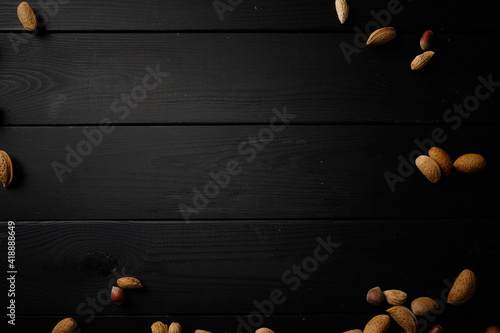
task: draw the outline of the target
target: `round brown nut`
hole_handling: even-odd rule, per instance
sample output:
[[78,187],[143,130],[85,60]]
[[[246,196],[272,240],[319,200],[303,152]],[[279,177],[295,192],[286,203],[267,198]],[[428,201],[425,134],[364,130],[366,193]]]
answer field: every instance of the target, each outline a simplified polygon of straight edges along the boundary
[[428,297],[420,297],[412,301],[411,305],[411,309],[415,315],[419,316],[423,316],[439,310],[439,305],[432,299]]
[[380,287],[377,286],[369,290],[366,296],[366,298],[367,302],[374,305],[378,305],[382,304],[385,300],[385,296]]
[[444,331],[444,330],[441,326],[436,324],[436,325],[433,326],[429,332],[430,333],[443,333]]
[[496,326],[489,326],[486,331],[486,333],[500,333],[500,328]]

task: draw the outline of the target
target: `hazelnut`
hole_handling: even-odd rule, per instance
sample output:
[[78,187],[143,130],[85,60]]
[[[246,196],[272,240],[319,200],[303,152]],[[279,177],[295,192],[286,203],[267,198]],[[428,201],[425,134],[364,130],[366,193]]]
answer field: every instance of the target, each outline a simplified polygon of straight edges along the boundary
[[486,331],[486,333],[500,333],[500,328],[496,326],[489,326]]
[[382,304],[385,300],[385,296],[380,287],[377,286],[369,290],[366,297],[367,302],[374,305],[378,305]]
[[125,301],[125,293],[123,289],[119,287],[113,286],[111,292],[111,299],[115,304],[120,305]]
[[439,325],[434,325],[429,332],[430,333],[443,333],[444,331],[444,329]]

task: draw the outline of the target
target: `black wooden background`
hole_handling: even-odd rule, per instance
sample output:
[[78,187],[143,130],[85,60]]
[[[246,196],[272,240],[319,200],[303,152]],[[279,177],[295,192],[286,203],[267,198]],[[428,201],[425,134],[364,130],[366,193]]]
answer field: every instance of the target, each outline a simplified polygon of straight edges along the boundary
[[[376,48],[363,47],[347,61],[341,50],[342,43],[355,44],[356,32],[394,1],[349,0],[350,14],[344,26],[338,22],[332,0],[221,0],[229,9],[220,18],[211,0],[40,1],[31,3],[43,26],[35,33],[25,33],[15,14],[18,1],[6,0],[0,4],[0,147],[14,159],[14,184],[0,192],[2,326],[16,332],[49,331],[62,317],[74,317],[84,332],[148,332],[153,321],[179,321],[187,333],[199,328],[215,332],[249,332],[240,322],[260,321],[277,332],[344,331],[363,327],[370,318],[385,311],[387,305],[375,307],[365,303],[365,292],[373,286],[407,291],[410,300],[423,295],[442,300],[455,276],[465,267],[476,271],[480,280],[476,296],[465,306],[444,305],[440,316],[421,319],[421,333],[438,323],[454,332],[483,331],[490,325],[500,325],[498,266],[500,261],[498,215],[498,135],[500,83],[479,90],[488,94],[475,111],[460,117],[447,110],[472,99],[482,81],[500,82],[499,24],[493,1],[399,1],[400,12],[387,18],[399,34],[393,42]],[[447,137],[438,144],[455,158],[470,151],[485,155],[488,165],[483,173],[471,176],[456,173],[437,184],[431,184],[418,171],[408,172],[392,191],[383,174],[397,173],[401,162],[429,143],[436,128]],[[193,190],[216,185],[210,174],[222,171],[230,161],[238,161],[241,171],[187,222],[179,210],[181,204],[193,206]],[[127,293],[128,300],[121,307],[107,303],[92,310],[88,300],[104,295],[109,283],[122,274],[139,277],[146,288]],[[10,219],[16,222],[16,326],[7,325],[7,223]],[[53,168],[54,162],[66,164],[67,147],[75,150],[104,120],[116,126],[59,180]],[[250,162],[237,149],[250,137],[266,132],[277,109],[296,116],[270,140],[255,143],[262,148]],[[320,238],[337,244],[330,257],[292,284],[286,272],[313,257]],[[426,29],[435,31],[434,58],[424,70],[412,73],[409,62],[421,52],[418,39]],[[123,112],[122,94],[139,93],[148,68],[166,73],[146,96]],[[257,304],[267,304],[274,289],[283,292],[284,301],[266,312]],[[393,321],[390,332],[402,331]]]

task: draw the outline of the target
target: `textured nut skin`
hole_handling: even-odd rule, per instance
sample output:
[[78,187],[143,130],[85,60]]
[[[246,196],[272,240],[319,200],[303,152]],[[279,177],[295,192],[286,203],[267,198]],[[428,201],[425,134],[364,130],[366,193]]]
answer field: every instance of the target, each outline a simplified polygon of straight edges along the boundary
[[114,286],[113,285],[111,292],[111,299],[114,303],[118,305],[122,305],[125,300],[125,293],[122,288]]
[[371,35],[370,35],[366,43],[366,45],[372,46],[376,46],[381,45],[387,43],[392,40],[396,37],[396,29],[392,27],[386,27],[375,30]]
[[335,0],[335,6],[338,17],[341,24],[344,24],[347,19],[349,10],[349,7],[346,1],[347,0]]
[[33,11],[30,5],[26,2],[22,2],[18,5],[17,10],[17,14],[20,21],[26,30],[31,31],[32,31],[36,30],[37,26],[36,16]]
[[0,151],[0,180],[2,183],[4,188],[6,188],[11,183],[13,176],[13,169],[12,162],[8,154],[4,151]]
[[433,326],[429,332],[430,333],[443,333],[444,331],[444,330],[441,326],[436,324],[436,325]]
[[345,331],[344,333],[362,333],[364,332],[358,329],[354,329],[354,330]]
[[271,329],[267,328],[260,328],[256,330],[255,333],[274,333]]
[[429,149],[428,154],[438,165],[440,167],[441,171],[445,176],[449,176],[452,170],[453,166],[453,162],[450,156],[447,152],[440,148],[437,147],[433,147]]
[[475,273],[468,269],[464,269],[459,275],[455,281],[448,295],[447,303],[455,305],[460,305],[465,303],[469,301],[473,296],[477,286],[477,279]]
[[182,333],[182,329],[180,324],[177,322],[172,322],[169,327],[169,333]]
[[363,331],[365,333],[385,333],[388,331],[390,324],[390,317],[387,315],[378,315],[374,317],[366,324],[366,325]]
[[143,287],[143,286],[139,280],[135,278],[131,277],[123,277],[117,280],[117,282],[118,286],[125,289],[138,289]]
[[456,160],[453,164],[453,166],[457,171],[468,174],[473,174],[477,173],[481,171],[485,168],[486,164],[485,158],[479,154],[472,153],[463,155]]
[[169,329],[167,325],[160,321],[157,321],[151,325],[151,329],[152,333],[169,333]]
[[435,53],[436,52],[431,51],[427,51],[419,55],[417,55],[411,63],[411,69],[414,70],[419,70],[426,66],[428,64]]
[[387,302],[391,305],[399,305],[403,304],[406,300],[407,298],[407,294],[402,291],[398,290],[387,290],[383,292],[385,296]]
[[419,155],[416,160],[415,163],[417,167],[428,180],[433,183],[437,183],[440,180],[441,176],[441,171],[439,166],[433,159],[428,156],[424,155]]
[[52,333],[72,333],[76,332],[77,328],[77,324],[73,318],[66,318],[57,323],[55,327],[53,328]]
[[396,322],[408,333],[417,333],[418,324],[417,320],[414,314],[407,308],[403,306],[394,306],[387,311]]
[[500,328],[496,326],[490,326],[486,329],[486,333],[500,333]]
[[382,304],[385,300],[385,296],[380,287],[377,286],[369,290],[366,296],[366,298],[367,302],[374,305],[378,305]]
[[195,330],[195,332],[193,333],[211,333],[211,332],[204,330]]
[[430,47],[431,44],[433,40],[433,32],[430,30],[428,30],[424,32],[420,40],[420,46],[422,50],[425,50]]
[[439,310],[439,305],[432,299],[428,297],[420,297],[412,301],[411,305],[411,309],[415,315],[419,316],[423,316],[430,313],[435,312]]

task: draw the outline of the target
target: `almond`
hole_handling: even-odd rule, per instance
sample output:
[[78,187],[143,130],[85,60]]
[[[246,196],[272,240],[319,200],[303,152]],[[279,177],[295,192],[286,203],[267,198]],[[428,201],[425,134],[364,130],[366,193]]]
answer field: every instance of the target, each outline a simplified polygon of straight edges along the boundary
[[453,166],[457,171],[468,174],[473,174],[477,173],[481,171],[485,168],[486,164],[485,158],[481,155],[472,153],[463,155],[456,160],[453,164]]
[[33,11],[30,5],[26,2],[22,2],[18,5],[17,10],[17,14],[20,21],[26,30],[30,31],[34,31],[37,27],[37,23],[36,16]]
[[424,32],[420,40],[420,46],[422,50],[425,50],[430,47],[431,44],[433,39],[433,32],[430,30],[428,30]]
[[131,277],[123,277],[117,280],[118,287],[119,286],[125,289],[138,289],[143,287],[143,286],[139,280],[135,278]]
[[407,308],[403,306],[394,306],[387,311],[396,322],[408,333],[416,333],[418,325],[417,320],[414,314]]
[[385,296],[380,287],[377,286],[369,290],[366,297],[367,302],[374,305],[378,305],[382,304],[385,300]]
[[363,333],[363,331],[359,329],[356,329],[352,330],[346,331],[343,333]]
[[387,302],[391,305],[399,305],[403,304],[406,300],[407,298],[407,294],[402,291],[398,290],[387,290],[383,292],[385,296]]
[[438,165],[440,168],[442,173],[446,176],[447,176],[451,173],[453,165],[453,162],[449,154],[444,151],[443,149],[437,147],[433,147],[429,149],[428,154]]
[[419,70],[426,66],[428,64],[435,53],[436,52],[431,51],[427,51],[419,55],[417,55],[411,63],[411,69],[414,70]]
[[474,294],[477,286],[477,279],[475,273],[465,268],[459,275],[455,281],[448,295],[447,303],[457,305],[463,304],[470,300]]
[[151,329],[152,333],[169,333],[169,329],[167,325],[160,321],[157,321],[151,325]]
[[256,330],[255,333],[274,333],[271,329],[267,328],[260,328]]
[[387,315],[378,315],[374,317],[366,324],[366,325],[363,332],[366,333],[385,333],[388,331],[390,324],[390,317]]
[[348,16],[349,8],[348,4],[347,4],[346,0],[335,0],[335,6],[338,17],[341,24],[344,24]]
[[77,324],[73,318],[66,318],[57,323],[55,327],[53,328],[52,333],[72,333],[76,332],[77,328]]
[[433,159],[428,156],[424,155],[419,155],[416,160],[415,163],[417,167],[428,180],[433,183],[437,183],[440,180],[441,176],[441,171],[439,165]]
[[172,322],[169,327],[169,333],[182,333],[182,329],[180,324],[176,322]]
[[396,37],[396,29],[392,27],[386,27],[375,30],[371,35],[370,35],[366,43],[366,45],[376,46],[381,45],[387,43]]
[[205,330],[201,330],[197,329],[194,333],[212,333],[210,332]]
[[0,151],[0,180],[3,184],[4,189],[5,188],[11,183],[13,176],[13,169],[12,162],[8,154],[4,151]]
[[411,305],[411,309],[415,315],[419,316],[423,316],[439,310],[439,305],[432,299],[428,297],[420,297],[412,301]]

